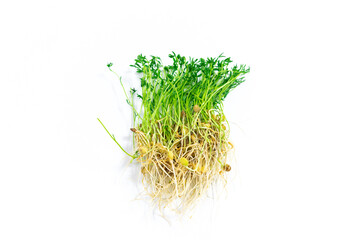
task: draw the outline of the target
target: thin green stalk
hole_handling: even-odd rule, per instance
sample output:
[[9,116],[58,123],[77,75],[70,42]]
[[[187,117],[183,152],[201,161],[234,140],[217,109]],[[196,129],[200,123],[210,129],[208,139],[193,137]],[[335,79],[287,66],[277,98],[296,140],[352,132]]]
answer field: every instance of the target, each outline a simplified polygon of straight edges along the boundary
[[122,148],[122,147],[116,140],[113,134],[112,136],[110,133],[106,128],[99,118],[97,118],[98,120],[109,135],[121,149],[124,153],[133,158],[133,159],[137,157],[135,156],[130,154]]

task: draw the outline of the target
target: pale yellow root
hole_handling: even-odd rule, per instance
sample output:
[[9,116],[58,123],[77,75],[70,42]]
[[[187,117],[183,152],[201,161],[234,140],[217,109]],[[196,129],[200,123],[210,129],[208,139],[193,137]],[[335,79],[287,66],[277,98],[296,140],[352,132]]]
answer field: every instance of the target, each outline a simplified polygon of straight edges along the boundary
[[226,171],[230,171],[231,167],[226,163],[228,152],[234,147],[228,140],[227,135],[208,125],[204,125],[192,132],[181,129],[181,133],[177,137],[169,146],[164,146],[159,139],[147,139],[145,134],[137,129],[135,133],[136,144],[141,153],[140,157],[137,159],[141,164],[141,170],[143,178],[142,182],[146,191],[161,210],[168,207],[179,213],[184,213],[195,206],[197,202],[207,191],[211,184],[219,180],[226,182],[224,175]]

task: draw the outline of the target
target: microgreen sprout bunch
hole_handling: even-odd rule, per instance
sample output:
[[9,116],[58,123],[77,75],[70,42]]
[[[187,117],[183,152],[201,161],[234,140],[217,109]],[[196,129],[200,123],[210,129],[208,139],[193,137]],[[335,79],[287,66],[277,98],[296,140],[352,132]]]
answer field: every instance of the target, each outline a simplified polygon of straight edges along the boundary
[[[130,95],[127,94],[120,77],[120,82],[128,102],[134,113],[134,127],[130,129],[134,133],[135,154],[125,153],[140,162],[144,186],[147,192],[161,209],[165,207],[170,207],[181,213],[194,206],[212,184],[220,179],[224,179],[224,174],[232,169],[228,163],[229,151],[234,147],[229,141],[229,126],[223,111],[223,102],[229,92],[244,81],[244,75],[251,70],[244,65],[236,65],[230,66],[232,60],[221,55],[216,58],[199,59],[187,58],[173,52],[169,56],[172,60],[172,64],[164,66],[160,58],[155,56],[147,57],[139,55],[132,66],[140,73],[141,92],[131,88]],[[134,102],[135,97],[141,100],[141,109],[136,109]],[[120,147],[124,151],[113,135],[108,132],[111,137]],[[111,71],[112,64],[107,64]]]

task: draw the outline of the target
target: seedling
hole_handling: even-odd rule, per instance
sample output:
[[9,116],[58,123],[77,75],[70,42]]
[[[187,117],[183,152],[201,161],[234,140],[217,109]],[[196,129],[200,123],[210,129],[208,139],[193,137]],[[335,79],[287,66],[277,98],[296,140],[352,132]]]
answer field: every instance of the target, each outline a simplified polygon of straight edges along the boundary
[[[245,65],[238,65],[230,66],[232,60],[221,55],[216,58],[187,59],[183,56],[172,52],[169,56],[172,60],[173,64],[164,66],[160,58],[155,56],[147,57],[139,55],[132,66],[140,73],[141,92],[133,88],[130,91],[130,97],[126,92],[121,78],[114,72],[119,79],[127,101],[133,112],[133,128],[132,128],[135,151],[134,155],[126,152],[100,121],[100,122],[111,137],[126,154],[140,163],[144,186],[147,192],[161,209],[170,205],[181,213],[190,208],[194,207],[196,203],[216,180],[225,178],[225,173],[231,170],[228,160],[229,152],[234,146],[228,140],[230,129],[223,110],[223,102],[229,92],[246,80],[243,76],[251,70]],[[134,102],[134,96],[141,101],[141,109],[136,109]],[[111,63],[106,66],[113,72],[111,68],[113,64]]]

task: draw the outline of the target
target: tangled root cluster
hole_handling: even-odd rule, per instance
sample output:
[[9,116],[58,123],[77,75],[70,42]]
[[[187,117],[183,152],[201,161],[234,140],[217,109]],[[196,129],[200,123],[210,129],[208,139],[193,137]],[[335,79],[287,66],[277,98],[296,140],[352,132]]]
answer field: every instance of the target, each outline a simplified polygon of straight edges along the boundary
[[[136,129],[131,129],[135,134],[136,144],[140,155],[137,159],[141,164],[142,181],[146,191],[158,206],[160,210],[169,207],[179,213],[183,213],[187,210],[195,206],[196,202],[206,193],[211,184],[219,180],[223,180],[226,184],[224,173],[231,170],[230,164],[226,164],[228,153],[234,146],[228,141],[228,132],[224,124],[201,123],[200,120],[193,129],[189,129],[184,125],[174,125],[172,129],[175,133],[175,137],[168,142],[164,142],[157,133],[150,136],[141,131],[141,125]],[[162,129],[160,121],[153,125],[157,130],[153,132],[161,132]]]

